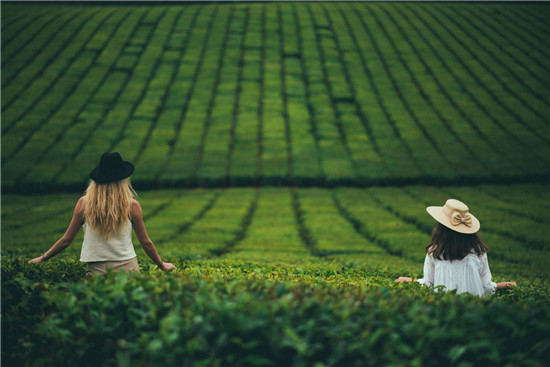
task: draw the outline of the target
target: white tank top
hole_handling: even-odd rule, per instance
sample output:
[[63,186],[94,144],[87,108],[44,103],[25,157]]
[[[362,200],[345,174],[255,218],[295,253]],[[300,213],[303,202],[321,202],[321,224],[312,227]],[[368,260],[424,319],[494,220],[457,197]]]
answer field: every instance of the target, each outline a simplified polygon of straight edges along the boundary
[[83,225],[84,236],[81,254],[80,261],[84,262],[107,261],[118,261],[127,260],[136,257],[136,255],[132,241],[132,225],[130,221],[128,221],[121,232],[108,239],[105,239],[99,236],[94,230],[85,223]]

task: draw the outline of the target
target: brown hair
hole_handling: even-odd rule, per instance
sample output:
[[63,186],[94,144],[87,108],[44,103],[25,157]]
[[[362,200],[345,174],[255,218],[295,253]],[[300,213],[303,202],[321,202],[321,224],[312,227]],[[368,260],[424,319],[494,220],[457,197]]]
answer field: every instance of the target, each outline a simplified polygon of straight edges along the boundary
[[454,231],[439,223],[438,223],[433,231],[431,241],[426,247],[426,254],[433,254],[434,258],[442,260],[458,260],[463,258],[473,251],[479,256],[489,251],[489,247],[485,245],[477,233],[471,234],[465,234]]
[[102,184],[91,181],[86,191],[84,203],[84,217],[86,222],[103,238],[107,239],[120,232],[123,226],[130,218],[130,208],[132,200],[136,196],[130,182],[129,178],[118,181]]

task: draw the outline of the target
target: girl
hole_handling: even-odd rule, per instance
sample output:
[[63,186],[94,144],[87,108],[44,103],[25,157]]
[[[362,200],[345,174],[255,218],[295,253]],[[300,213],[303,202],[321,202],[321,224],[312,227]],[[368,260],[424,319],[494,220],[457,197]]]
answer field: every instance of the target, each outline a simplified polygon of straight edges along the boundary
[[120,270],[140,272],[131,237],[131,232],[133,228],[140,243],[147,254],[158,267],[165,271],[175,268],[174,264],[162,262],[153,243],[148,236],[144,225],[142,210],[139,203],[135,199],[135,192],[131,186],[129,176],[134,172],[134,164],[124,161],[118,152],[102,154],[98,167],[91,171],[90,176],[91,180],[84,196],[80,198],[75,208],[71,222],[65,234],[47,251],[41,256],[29,261],[29,263],[38,263],[49,259],[65,249],[71,244],[82,226],[84,231],[84,238],[81,253],[80,261],[87,263],[87,276],[98,273],[105,274],[110,267],[115,272]]
[[[507,282],[495,283],[491,281],[491,273],[488,265],[487,254],[488,248],[483,242],[477,233],[480,227],[480,221],[470,213],[468,207],[463,203],[454,199],[449,199],[443,207],[432,206],[427,208],[428,213],[438,222],[433,232],[431,241],[427,246],[424,267],[424,279],[415,280],[420,283],[430,286],[443,286],[445,291],[456,290],[457,294],[466,292],[471,294],[480,296],[493,294],[497,288],[505,288],[517,286],[516,282]],[[399,277],[395,282],[408,282],[414,280],[406,277]]]

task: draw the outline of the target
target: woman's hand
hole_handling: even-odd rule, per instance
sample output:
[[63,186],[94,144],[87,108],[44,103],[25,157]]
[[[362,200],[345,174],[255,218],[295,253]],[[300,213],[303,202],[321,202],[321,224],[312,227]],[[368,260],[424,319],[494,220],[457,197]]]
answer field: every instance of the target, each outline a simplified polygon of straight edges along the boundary
[[171,263],[169,263],[163,262],[161,266],[160,267],[163,271],[167,271],[172,269],[176,269],[176,267]]
[[517,283],[515,282],[500,282],[496,284],[498,289],[506,288],[510,288],[517,287]]
[[39,263],[45,260],[43,255],[39,257],[33,259],[28,262],[29,264],[34,263]]
[[394,281],[397,282],[401,283],[405,282],[412,282],[413,280],[412,278],[408,277],[399,277],[399,278]]

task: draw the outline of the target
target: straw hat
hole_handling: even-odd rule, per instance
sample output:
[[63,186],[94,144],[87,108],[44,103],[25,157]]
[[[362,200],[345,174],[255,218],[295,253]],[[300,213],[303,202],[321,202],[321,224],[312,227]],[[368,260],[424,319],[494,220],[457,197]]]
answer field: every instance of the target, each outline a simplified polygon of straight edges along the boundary
[[476,217],[469,213],[469,209],[463,202],[453,199],[448,199],[443,207],[437,206],[431,206],[426,208],[427,212],[437,221],[447,227],[459,233],[470,234],[476,233],[480,228],[480,222]]
[[99,165],[90,172],[90,178],[91,178],[98,183],[107,183],[121,180],[130,176],[134,170],[134,165],[129,162],[123,161],[118,151],[113,153],[104,153],[100,159]]

